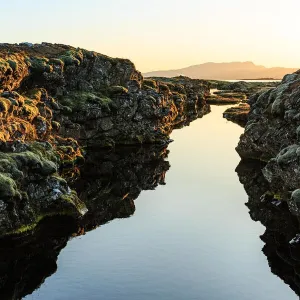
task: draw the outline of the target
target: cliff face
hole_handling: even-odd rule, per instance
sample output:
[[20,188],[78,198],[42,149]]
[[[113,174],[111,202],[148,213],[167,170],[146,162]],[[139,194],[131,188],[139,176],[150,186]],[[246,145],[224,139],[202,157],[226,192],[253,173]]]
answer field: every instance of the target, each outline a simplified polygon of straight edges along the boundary
[[82,146],[112,147],[118,145],[153,143],[166,144],[169,140],[169,135],[173,129],[209,112],[209,106],[204,100],[209,91],[208,82],[179,77],[173,81],[153,80],[144,80],[131,61],[124,59],[114,59],[94,52],[63,45],[43,43],[34,45],[25,43],[20,45],[0,44],[0,51],[0,226],[0,235],[12,232],[21,232],[32,228],[43,217],[54,214],[69,214],[77,216],[86,213],[87,209],[85,204],[69,186],[65,179],[64,167],[73,166],[83,161]]
[[300,149],[299,143],[300,107],[300,74],[297,72],[290,75],[286,75],[280,85],[274,89],[262,93],[256,94],[250,98],[249,103],[251,107],[248,117],[248,123],[237,147],[237,151],[242,158],[253,158],[262,160],[268,162],[263,170],[264,176],[270,184],[272,190],[276,193],[283,193],[288,199],[292,198],[296,201],[300,201],[298,190],[300,186],[300,179],[299,175],[300,171],[299,157]]

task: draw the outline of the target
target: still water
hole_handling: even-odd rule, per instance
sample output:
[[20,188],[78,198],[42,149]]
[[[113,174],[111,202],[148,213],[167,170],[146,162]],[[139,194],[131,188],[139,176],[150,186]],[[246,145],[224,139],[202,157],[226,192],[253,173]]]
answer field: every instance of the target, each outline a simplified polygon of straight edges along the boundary
[[227,299],[248,300],[298,299],[295,293],[278,277],[271,273],[266,256],[261,252],[264,245],[259,236],[266,230],[259,222],[252,221],[245,204],[249,199],[235,171],[240,159],[234,149],[243,130],[238,126],[223,119],[222,114],[227,107],[212,106],[212,112],[201,119],[192,122],[190,126],[174,131],[172,135],[174,141],[168,148],[170,152],[167,159],[171,165],[165,179],[166,185],[160,185],[155,190],[143,191],[135,202],[135,213],[128,219],[116,219],[82,236],[71,239],[58,256],[58,269],[52,276],[48,277],[40,287],[25,299],[60,300],[64,299],[149,300],[159,299],[168,300],[190,300],[194,299],[213,300]]

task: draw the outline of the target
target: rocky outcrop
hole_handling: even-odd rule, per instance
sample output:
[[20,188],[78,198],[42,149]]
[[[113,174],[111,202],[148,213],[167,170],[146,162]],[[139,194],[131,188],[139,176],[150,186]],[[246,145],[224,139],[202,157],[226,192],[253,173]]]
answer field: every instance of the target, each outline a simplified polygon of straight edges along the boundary
[[77,194],[86,204],[89,210],[82,218],[78,219],[67,216],[56,216],[44,218],[32,231],[16,236],[2,237],[0,241],[0,289],[1,299],[21,299],[31,293],[41,285],[47,277],[52,275],[57,269],[57,258],[61,250],[66,246],[69,239],[75,236],[79,236],[117,218],[127,218],[133,215],[135,211],[135,201],[142,190],[154,190],[158,185],[165,184],[165,174],[170,166],[166,160],[168,153],[166,148],[155,145],[146,148],[136,147],[127,147],[122,149],[91,151],[87,156],[85,165],[80,171],[73,169],[65,169],[65,175],[71,187],[76,187]]
[[30,96],[32,89],[43,88],[47,91],[49,96],[41,100],[50,102],[54,120],[60,124],[59,132],[62,136],[74,138],[84,145],[109,146],[119,144],[133,144],[166,141],[175,124],[184,118],[188,118],[188,111],[184,109],[190,105],[202,115],[210,110],[205,101],[205,94],[208,89],[208,82],[187,79],[171,84],[153,80],[144,80],[141,74],[135,68],[131,61],[123,59],[114,59],[94,52],[62,45],[44,43],[36,45],[0,45],[0,89],[11,91],[15,89]]
[[222,81],[210,80],[209,83],[211,84],[211,88],[219,90],[220,91],[216,93],[226,94],[227,92],[227,94],[231,93],[237,95],[234,97],[239,98],[243,99],[242,100],[258,92],[266,91],[272,89],[276,87],[281,83],[277,81],[270,82],[266,81],[267,82],[260,81],[262,82],[250,81],[240,81],[234,82]]
[[300,179],[299,174],[300,170],[299,159],[300,148],[299,141],[300,109],[300,76],[298,72],[293,74],[285,76],[281,84],[275,89],[253,95],[248,101],[251,107],[244,133],[241,137],[238,145],[237,150],[242,158],[253,158],[262,160],[268,162],[263,171],[265,177],[270,184],[275,193],[284,191],[285,197],[293,197],[298,199],[298,193],[292,193],[300,188]]
[[245,127],[247,123],[248,119],[248,115],[250,110],[250,106],[248,104],[244,103],[241,104],[230,108],[229,108],[223,113],[223,117],[230,121],[239,125],[242,127]]
[[55,214],[69,214],[76,216],[86,213],[86,205],[70,187],[66,180],[67,176],[65,168],[69,166],[73,167],[83,161],[84,154],[81,148],[86,146],[109,147],[126,145],[156,143],[165,144],[169,142],[169,135],[173,129],[189,122],[209,112],[209,106],[204,102],[210,88],[207,82],[178,77],[169,82],[161,80],[144,79],[129,60],[112,58],[90,51],[63,45],[46,43],[38,44],[23,43],[18,45],[0,44],[0,196],[0,235],[32,229],[44,216]]

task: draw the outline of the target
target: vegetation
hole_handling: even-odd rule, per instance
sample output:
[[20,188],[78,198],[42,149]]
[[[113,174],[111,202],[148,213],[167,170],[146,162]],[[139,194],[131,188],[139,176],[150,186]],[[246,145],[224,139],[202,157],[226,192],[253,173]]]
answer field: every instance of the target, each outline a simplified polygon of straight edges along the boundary
[[84,91],[80,92],[75,91],[77,92],[72,92],[67,95],[68,96],[61,97],[60,102],[63,105],[67,107],[66,109],[66,113],[68,113],[68,108],[72,110],[69,112],[76,111],[80,111],[80,110],[88,105],[97,105],[101,107],[109,107],[112,101],[111,99],[101,93],[83,92]]

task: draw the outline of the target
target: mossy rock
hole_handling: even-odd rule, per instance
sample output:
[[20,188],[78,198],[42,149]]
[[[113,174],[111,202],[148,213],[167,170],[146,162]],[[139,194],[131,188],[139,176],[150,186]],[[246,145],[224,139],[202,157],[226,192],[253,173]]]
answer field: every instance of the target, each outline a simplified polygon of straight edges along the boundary
[[0,59],[0,73],[5,73],[10,67],[11,71],[13,71],[10,66],[8,62],[5,60],[1,58]]
[[17,62],[10,59],[7,60],[7,61],[9,65],[14,72],[18,70],[18,63]]
[[69,50],[64,53],[61,55],[60,55],[58,59],[62,61],[66,66],[70,66],[72,65],[79,66],[83,60],[84,56],[83,51],[80,49],[72,49],[74,50]]
[[160,82],[159,87],[159,92],[164,93],[169,93],[170,91],[170,90],[167,84],[161,84]]
[[63,111],[64,114],[70,114],[74,111],[78,111],[88,107],[88,105],[95,105],[99,107],[103,107],[108,108],[112,102],[112,100],[106,96],[105,96],[101,93],[95,93],[79,91],[80,92],[72,92],[65,96],[60,98],[59,102],[62,104],[65,109]]
[[144,79],[143,83],[143,87],[145,86],[155,89],[157,88],[157,84],[155,80],[149,79]]
[[5,113],[8,112],[9,108],[10,108],[11,104],[10,100],[5,98],[0,97],[0,114],[1,112]]
[[40,74],[45,73],[43,72],[49,73],[53,71],[53,67],[49,64],[49,59],[42,57],[32,57],[27,60],[27,62],[29,65],[31,71],[35,74]]
[[18,190],[16,182],[13,179],[6,175],[2,173],[0,173],[0,198],[4,199],[11,198],[16,197],[14,196],[20,195]]
[[41,101],[42,94],[43,95],[48,96],[46,89],[42,88],[35,88],[26,92],[26,96],[30,99],[26,99],[26,103],[29,104],[33,104],[35,103],[31,100]]
[[111,96],[123,94],[127,94],[128,92],[128,91],[125,87],[121,86],[112,86],[107,89],[107,91],[109,96]]
[[28,151],[24,152],[18,153],[13,153],[12,152],[11,157],[15,159],[20,169],[24,166],[26,166],[31,170],[42,175],[48,175],[53,174],[58,171],[57,170],[57,165],[53,162],[44,158],[38,154]]
[[63,67],[64,65],[64,63],[62,59],[54,58],[50,58],[49,61],[50,64],[57,66]]

